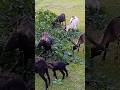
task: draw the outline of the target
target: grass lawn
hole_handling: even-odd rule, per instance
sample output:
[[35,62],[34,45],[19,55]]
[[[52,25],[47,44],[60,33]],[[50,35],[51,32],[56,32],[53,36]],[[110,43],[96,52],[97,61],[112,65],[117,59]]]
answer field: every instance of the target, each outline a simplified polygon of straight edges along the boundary
[[[51,84],[48,90],[85,90],[84,87],[85,89],[84,81],[84,77],[85,79],[84,74],[85,74],[84,69],[84,65],[80,64],[74,64],[72,63],[68,66],[67,67],[69,73],[69,77],[65,78],[62,82],[62,85],[56,84],[52,82],[54,79],[55,81],[55,79],[52,74],[54,73],[50,70],[49,69],[51,78]],[[40,76],[37,74],[36,75],[36,80],[35,87],[36,85],[36,90],[44,90],[44,83]],[[62,77],[62,75],[58,70],[57,75],[60,80]]]
[[35,7],[36,13],[40,8],[47,9],[57,14],[58,15],[62,13],[63,11],[65,13],[67,21],[67,25],[69,21],[72,15],[73,16],[74,15],[78,17],[80,22],[78,28],[79,26],[80,31],[83,32],[84,32],[85,22],[85,0],[36,0]]

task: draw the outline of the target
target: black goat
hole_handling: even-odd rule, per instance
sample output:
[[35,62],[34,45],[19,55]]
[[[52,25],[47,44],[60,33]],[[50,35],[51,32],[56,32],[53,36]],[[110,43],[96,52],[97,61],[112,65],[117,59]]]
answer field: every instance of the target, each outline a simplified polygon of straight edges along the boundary
[[56,20],[52,22],[53,27],[55,27],[60,24],[62,23],[62,25],[65,20],[65,27],[66,25],[66,18],[64,13],[61,14],[55,19]]
[[38,73],[45,82],[45,86],[46,84],[45,90],[49,89],[48,88],[48,82],[45,76],[45,74],[46,74],[49,81],[49,85],[50,83],[50,78],[48,70],[48,68],[47,64],[44,59],[37,59],[40,60],[36,62],[35,65],[35,72]]
[[[56,70],[59,70],[62,74],[63,75],[62,79],[64,79],[65,75],[66,72],[66,76],[68,77],[68,70],[66,69],[66,65],[69,65],[69,63],[65,63],[61,61],[56,61],[52,63],[47,64],[49,65],[48,66],[51,70],[52,68],[53,74],[53,75],[57,80]],[[65,70],[65,73],[64,72]]]
[[47,32],[43,32],[45,33],[42,33],[42,38],[41,38],[39,43],[37,47],[39,48],[43,47],[44,50],[43,53],[47,53],[47,51],[51,51],[52,53],[52,48],[51,48],[53,43],[53,39],[51,38]]
[[[16,31],[12,33],[5,46],[4,52],[5,50],[5,52],[14,50],[19,49],[20,52],[22,52],[22,54],[24,57],[22,61],[20,60],[18,60],[18,62],[12,70],[11,70],[12,72],[15,71],[16,68],[19,62],[21,63],[21,61],[24,65],[23,64],[24,69],[26,72],[25,71],[24,78],[24,80],[27,81],[27,73],[26,73],[28,70],[27,71],[28,67],[28,64],[29,60],[32,60],[34,59],[34,54],[35,56],[34,51],[34,27],[33,23],[32,18],[27,16],[28,15],[25,15],[20,17],[16,20],[16,24],[14,25],[16,25],[15,29]],[[29,61],[31,62],[33,61]]]

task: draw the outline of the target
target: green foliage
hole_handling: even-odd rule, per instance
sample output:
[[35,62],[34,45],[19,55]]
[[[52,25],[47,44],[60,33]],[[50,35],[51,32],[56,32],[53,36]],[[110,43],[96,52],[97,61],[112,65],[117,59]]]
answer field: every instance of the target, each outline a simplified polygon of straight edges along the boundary
[[35,35],[36,39],[40,40],[39,39],[39,38],[42,32],[47,31],[51,31],[52,30],[51,25],[51,24],[56,16],[55,14],[50,12],[51,11],[46,10],[45,12],[42,8],[39,12],[36,12],[35,21],[35,27],[36,31],[35,29]]
[[27,15],[29,16],[33,15],[34,17],[34,1],[32,0],[1,0],[0,7],[0,52],[1,52],[4,45],[8,38],[10,33],[13,32],[16,26],[17,25],[13,23],[16,22],[17,18],[18,18],[23,15]]
[[[21,52],[17,51],[12,52],[10,51],[6,52],[2,52],[2,51],[4,47],[4,46],[9,38],[9,37],[11,33],[11,32],[16,31],[16,22],[18,18],[24,15],[28,15],[29,16],[34,17],[34,0],[1,0],[0,3],[0,71],[2,67],[3,72],[4,71],[8,71],[15,66],[16,62],[20,61],[21,63],[23,58],[19,53]],[[34,63],[30,61],[34,61],[33,60],[29,60],[30,62],[28,68],[30,69],[27,71],[25,71],[23,67],[23,64],[19,66],[18,64],[15,69],[17,70],[14,72],[22,76],[20,77],[23,77],[24,72],[30,73],[28,74],[27,75],[28,79],[30,80],[34,78],[33,76],[35,75],[32,75],[33,71],[31,71],[31,67],[33,64]]]
[[88,12],[86,16],[86,20],[88,24],[92,25],[95,30],[100,30],[104,28],[105,27],[104,23],[106,22],[106,18],[105,20],[106,16],[106,15],[104,11],[104,8],[101,8],[98,12],[96,9],[92,8],[88,11]]
[[0,25],[0,31],[1,31],[0,35],[6,31],[7,32],[13,28],[13,26],[11,27],[8,26],[14,21],[10,21],[15,19],[12,18],[16,17],[24,15],[24,14],[29,15],[34,15],[34,2],[31,0],[28,1],[24,0],[2,0],[0,4],[0,22],[1,20]]
[[10,33],[11,32],[15,30],[13,29],[17,26],[13,23],[17,20],[18,17],[23,15],[26,14],[24,15],[29,15],[29,16],[33,15],[34,18],[34,1],[32,0],[1,0],[0,5],[0,46],[4,45],[4,44]]
[[[68,40],[70,39],[74,40],[74,39],[79,37],[80,33],[81,32],[76,31],[78,32],[71,32],[73,31],[67,32],[66,33],[63,29],[63,26],[61,26],[57,28],[54,28],[53,30],[51,23],[53,22],[57,15],[48,10],[45,10],[41,9],[36,13],[35,22],[35,37],[36,47],[38,43],[41,36],[42,32],[48,32],[53,39],[54,39],[54,43],[52,47],[54,55],[54,57],[56,57],[60,59],[63,59],[63,55],[66,62],[67,59],[67,61],[72,59],[72,48],[73,44]],[[41,54],[42,51],[38,49],[36,49],[36,54],[39,54],[37,55]],[[67,55],[64,55],[64,52],[67,52]],[[65,58],[66,57],[68,58]]]

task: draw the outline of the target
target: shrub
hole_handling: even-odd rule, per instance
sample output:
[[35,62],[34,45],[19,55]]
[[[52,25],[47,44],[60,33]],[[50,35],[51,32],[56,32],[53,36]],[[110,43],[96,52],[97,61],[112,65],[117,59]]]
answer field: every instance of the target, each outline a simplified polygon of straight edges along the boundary
[[[50,35],[54,40],[53,48],[52,46],[54,56],[52,56],[60,59],[63,59],[66,61],[66,60],[68,61],[72,59],[72,46],[73,44],[69,41],[70,37],[72,39],[78,38],[80,34],[80,32],[78,31],[74,32],[70,31],[71,32],[66,32],[63,30],[63,26],[61,26],[57,28],[52,29],[52,27],[51,23],[53,22],[57,15],[56,14],[51,12],[52,11],[40,9],[37,13],[36,11],[35,22],[35,37],[36,47],[38,43],[42,33],[43,32],[45,31],[49,33]],[[36,54],[39,55],[41,54],[42,50],[36,48]],[[67,55],[64,55],[65,53],[66,51],[67,53]],[[65,57],[64,58],[62,57],[64,56]],[[77,53],[76,55],[78,56]],[[65,58],[66,57],[68,58]]]

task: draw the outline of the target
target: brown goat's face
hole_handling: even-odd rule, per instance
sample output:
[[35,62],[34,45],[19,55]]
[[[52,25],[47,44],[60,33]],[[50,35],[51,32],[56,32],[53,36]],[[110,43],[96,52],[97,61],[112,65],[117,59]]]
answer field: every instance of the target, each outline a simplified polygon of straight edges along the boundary
[[104,50],[104,48],[100,46],[95,46],[97,47],[92,47],[91,50],[91,58],[95,58],[93,57],[100,55]]

